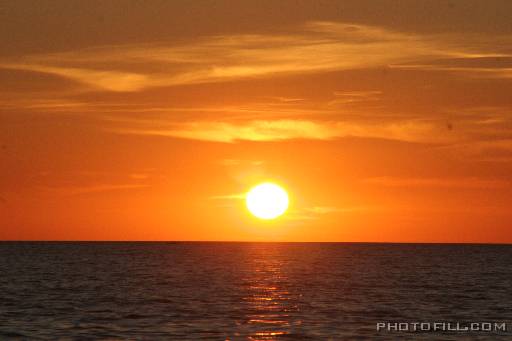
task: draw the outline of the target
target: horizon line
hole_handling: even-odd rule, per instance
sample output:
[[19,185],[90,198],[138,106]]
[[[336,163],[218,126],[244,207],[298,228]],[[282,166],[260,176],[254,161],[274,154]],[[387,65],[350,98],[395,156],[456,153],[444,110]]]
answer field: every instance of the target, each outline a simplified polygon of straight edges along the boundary
[[6,240],[0,240],[0,243],[253,243],[298,244],[405,244],[428,245],[504,245],[508,246],[512,245],[512,242],[427,242],[388,241],[273,241],[251,240],[43,240],[45,239],[23,240],[8,239]]

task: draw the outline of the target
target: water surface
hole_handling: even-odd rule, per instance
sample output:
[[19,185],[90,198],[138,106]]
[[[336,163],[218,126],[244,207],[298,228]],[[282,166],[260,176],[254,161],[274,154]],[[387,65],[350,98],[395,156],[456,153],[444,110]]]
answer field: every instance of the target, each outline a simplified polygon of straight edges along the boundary
[[[20,338],[26,339],[195,340],[266,340],[421,339],[512,339],[512,247],[503,245],[298,243],[82,243],[5,242],[0,244],[0,339]],[[509,324],[507,332],[436,332],[417,333],[376,331],[376,322],[446,322],[503,321]]]

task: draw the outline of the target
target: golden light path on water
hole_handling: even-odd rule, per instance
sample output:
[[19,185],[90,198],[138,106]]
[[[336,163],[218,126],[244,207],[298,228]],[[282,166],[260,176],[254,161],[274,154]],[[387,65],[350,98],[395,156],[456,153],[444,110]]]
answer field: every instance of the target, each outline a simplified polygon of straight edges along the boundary
[[251,260],[251,270],[244,279],[245,285],[247,289],[247,295],[243,298],[247,305],[247,314],[245,324],[249,327],[250,333],[249,340],[273,340],[279,337],[290,333],[294,328],[301,325],[301,320],[294,317],[294,313],[297,313],[299,309],[297,300],[292,299],[293,293],[288,290],[289,280],[286,273],[283,268],[283,261],[275,251],[268,247],[256,248],[252,249],[253,253],[257,253]]

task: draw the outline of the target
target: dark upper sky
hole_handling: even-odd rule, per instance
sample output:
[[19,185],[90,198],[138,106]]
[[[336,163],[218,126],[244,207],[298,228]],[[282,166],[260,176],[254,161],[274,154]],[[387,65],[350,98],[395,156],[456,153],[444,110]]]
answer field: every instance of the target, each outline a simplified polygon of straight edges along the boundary
[[346,1],[203,1],[151,1],[151,5],[144,1],[73,1],[59,0],[48,2],[22,1],[4,1],[0,8],[2,56],[19,56],[29,53],[53,52],[102,45],[153,42],[177,42],[196,37],[240,33],[254,33],[288,31],[306,21],[337,21],[367,25],[376,25],[403,32],[421,33],[512,34],[512,23],[510,19],[512,4],[506,0],[477,1],[473,0],[459,1],[386,1],[380,0],[366,1],[362,0]]

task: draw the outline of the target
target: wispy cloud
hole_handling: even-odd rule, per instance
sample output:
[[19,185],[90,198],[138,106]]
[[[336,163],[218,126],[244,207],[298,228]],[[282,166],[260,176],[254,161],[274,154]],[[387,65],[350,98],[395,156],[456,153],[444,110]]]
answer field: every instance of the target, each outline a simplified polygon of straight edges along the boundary
[[364,183],[375,185],[390,187],[420,187],[463,188],[474,189],[483,188],[485,189],[510,187],[511,182],[500,179],[486,179],[473,177],[453,178],[412,178],[390,177],[375,177],[363,180]]
[[75,186],[51,187],[45,187],[40,189],[60,195],[75,195],[95,193],[114,191],[123,190],[127,190],[140,189],[150,187],[146,184],[91,184],[93,185]]
[[335,213],[344,213],[348,212],[365,211],[371,209],[371,207],[361,206],[348,206],[344,207],[324,206],[315,206],[313,207],[305,208],[304,211],[314,214],[321,215]]
[[442,147],[454,155],[464,159],[470,159],[475,161],[490,162],[512,162],[512,138],[503,138],[505,139],[496,138],[494,139],[490,139],[478,141],[472,141],[465,143],[461,143]]
[[[128,72],[126,71],[106,70],[102,70],[74,67],[68,67],[54,66],[29,62],[25,63],[10,63],[0,64],[0,67],[8,69],[16,69],[51,74],[74,80],[92,87],[104,90],[115,91],[135,91],[151,85],[151,80],[147,75]],[[55,64],[59,64],[56,60]]]
[[374,101],[379,100],[381,95],[382,95],[382,91],[378,90],[369,90],[365,91],[338,91],[334,92],[335,99],[327,103],[328,106],[334,106],[350,104],[359,102],[363,102]]
[[[347,70],[392,65],[427,65],[429,60],[443,58],[477,58],[508,55],[481,45],[482,37],[475,42],[468,42],[467,46],[451,41],[442,35],[432,36],[398,32],[378,27],[330,22],[310,22],[296,29],[295,34],[264,34],[215,36],[181,45],[159,44],[112,46],[44,55],[31,55],[16,61],[6,60],[0,62],[0,67],[46,73],[73,80],[95,89],[110,91],[136,91],[151,87],[168,86],[223,81],[251,77],[266,77],[272,75]],[[494,76],[498,71],[508,75],[510,70],[491,70]]]
[[420,63],[415,62],[399,64],[393,64],[389,65],[390,68],[405,69],[412,69],[428,71],[438,71],[462,74],[466,76],[480,78],[501,78],[505,79],[512,78],[512,55],[505,53],[489,53],[485,55],[473,54],[464,55],[460,58],[450,58],[434,59]]
[[343,137],[367,137],[389,139],[416,142],[446,142],[454,138],[448,134],[438,134],[439,128],[433,122],[421,121],[409,121],[385,123],[366,123],[331,121],[291,120],[255,120],[235,123],[231,122],[199,121],[194,122],[168,123],[168,127],[144,127],[134,124],[125,128],[121,127],[111,128],[111,131],[123,134],[132,134],[165,136],[216,142],[235,142],[239,140],[256,141],[276,141],[290,139],[309,139],[328,140]]
[[264,164],[264,161],[260,160],[251,160],[231,159],[224,159],[219,161],[219,163],[224,166],[228,167],[237,166],[260,166]]
[[238,194],[234,194],[220,195],[210,196],[209,199],[216,200],[241,200],[245,199],[246,194],[244,193],[240,193]]
[[512,78],[512,68],[495,68],[473,67],[466,67],[450,65],[442,65],[420,64],[403,64],[401,65],[390,65],[391,68],[404,69],[413,69],[429,71],[438,71],[459,73],[463,74],[467,76],[478,78],[494,78],[505,79]]
[[314,206],[312,207],[307,207],[299,208],[292,212],[289,213],[291,214],[285,218],[293,221],[309,221],[322,219],[329,215],[338,214],[348,214],[362,212],[375,211],[381,208],[376,207],[364,206],[344,206],[340,207],[334,206]]

